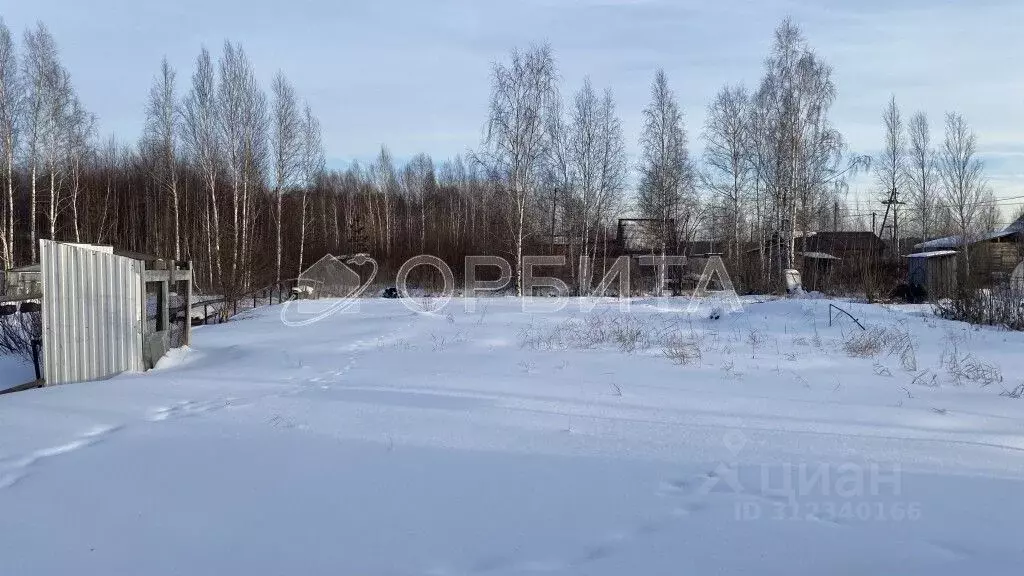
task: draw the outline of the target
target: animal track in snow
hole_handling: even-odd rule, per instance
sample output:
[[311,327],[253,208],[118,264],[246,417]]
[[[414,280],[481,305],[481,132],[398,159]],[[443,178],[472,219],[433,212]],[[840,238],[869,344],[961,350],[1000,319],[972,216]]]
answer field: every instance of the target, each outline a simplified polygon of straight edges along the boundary
[[160,407],[152,410],[147,420],[151,422],[161,422],[166,420],[198,415],[223,409],[233,405],[238,400],[235,398],[226,398],[202,402],[194,401],[184,401],[168,407]]
[[122,426],[97,426],[83,433],[69,442],[37,450],[24,456],[7,459],[7,466],[0,468],[0,489],[10,488],[29,475],[31,469],[39,465],[42,461],[78,450],[94,444],[100,441],[107,435],[119,430]]

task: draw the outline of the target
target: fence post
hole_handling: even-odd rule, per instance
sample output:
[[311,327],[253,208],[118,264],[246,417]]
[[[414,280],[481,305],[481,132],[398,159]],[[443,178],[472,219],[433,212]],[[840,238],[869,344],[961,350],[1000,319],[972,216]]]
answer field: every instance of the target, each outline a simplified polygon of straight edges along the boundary
[[204,315],[203,319],[204,321],[203,325],[208,325],[208,316],[209,318],[208,309],[208,304],[204,304]]
[[237,299],[233,301],[233,311],[232,316],[233,316],[237,315],[238,305],[238,301]]
[[40,339],[31,339],[31,348],[36,380],[41,380],[42,376],[40,366],[39,349],[42,343]]

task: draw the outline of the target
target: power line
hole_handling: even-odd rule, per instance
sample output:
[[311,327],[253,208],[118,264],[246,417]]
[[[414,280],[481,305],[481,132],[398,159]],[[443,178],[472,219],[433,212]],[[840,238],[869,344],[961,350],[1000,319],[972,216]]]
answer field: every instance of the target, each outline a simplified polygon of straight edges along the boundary
[[[1009,198],[993,201],[982,201],[978,203],[979,206],[996,205],[1003,207],[1011,207],[1024,206],[1024,202],[1014,202],[1002,204],[1005,200],[1015,200],[1024,198],[1024,196]],[[870,216],[872,212],[870,211],[866,211],[862,212],[847,212],[846,216]],[[943,204],[936,204],[935,208],[953,208],[953,207]],[[884,205],[886,201],[879,202]]]

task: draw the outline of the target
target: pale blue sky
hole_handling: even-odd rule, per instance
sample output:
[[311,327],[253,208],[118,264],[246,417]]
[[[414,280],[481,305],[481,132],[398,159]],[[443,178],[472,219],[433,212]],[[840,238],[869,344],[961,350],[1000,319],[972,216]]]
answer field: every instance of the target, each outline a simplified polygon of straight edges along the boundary
[[[685,110],[695,154],[706,103],[724,82],[756,84],[777,22],[788,14],[799,23],[818,52],[833,65],[840,93],[832,117],[855,151],[871,153],[882,145],[881,110],[892,92],[906,114],[922,109],[931,115],[935,140],[940,139],[944,111],[960,110],[978,134],[993,188],[1003,197],[1024,195],[1024,78],[1019,66],[1024,49],[1024,3],[1019,0],[866,0],[855,2],[796,0],[707,1],[639,0],[523,0],[499,2],[462,0],[384,0],[369,2],[314,0],[260,0],[145,2],[121,0],[0,0],[0,14],[16,34],[39,19],[52,29],[84,103],[99,116],[102,132],[134,140],[141,127],[145,94],[164,54],[178,70],[182,92],[186,89],[194,58],[203,43],[217,53],[225,37],[242,43],[264,81],[282,68],[321,118],[328,156],[334,164],[370,156],[385,142],[399,159],[428,151],[437,161],[478,145],[486,112],[490,64],[514,47],[549,40],[558,58],[565,93],[575,91],[588,73],[596,85],[614,88],[632,154],[639,134],[640,118],[654,70],[663,66]],[[866,196],[871,183],[859,180],[854,188]]]

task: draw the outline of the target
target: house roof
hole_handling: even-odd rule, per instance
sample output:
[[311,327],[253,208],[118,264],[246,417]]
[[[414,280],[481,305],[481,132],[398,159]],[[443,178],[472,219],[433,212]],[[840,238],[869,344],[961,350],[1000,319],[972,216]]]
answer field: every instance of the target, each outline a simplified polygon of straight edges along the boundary
[[869,241],[884,242],[876,233],[869,231],[820,231],[810,236],[819,240]]
[[[1019,233],[1024,234],[1024,216],[1022,216],[1001,230],[996,231],[981,235],[966,244],[971,244],[998,239],[1014,235]],[[929,251],[962,247],[965,243],[962,240],[960,235],[954,235],[935,239],[920,243],[914,246],[915,249]]]
[[[958,235],[935,239],[921,243],[914,246],[916,250],[932,251],[936,250],[956,248],[966,245]],[[1024,232],[1024,224],[1019,221],[1002,230],[981,235],[972,240],[968,240],[967,245],[988,241],[1011,236]],[[1013,228],[1019,224],[1020,228]]]
[[936,250],[938,251],[924,252],[905,255],[906,258],[913,258],[917,259],[926,258],[932,258],[939,257],[956,255],[958,252],[954,250]]
[[809,235],[804,238],[796,238],[795,241],[797,245],[809,251],[826,252],[842,252],[854,250],[883,250],[886,244],[876,233],[869,231],[822,231]]
[[831,260],[838,261],[842,259],[827,253],[819,252],[801,252],[798,254],[807,259],[824,260]]
[[943,249],[956,248],[962,245],[960,236],[948,236],[927,241],[917,244],[913,247],[917,250],[939,250]]
[[1005,228],[1004,231],[1024,232],[1024,214],[1013,223],[1012,223]]

